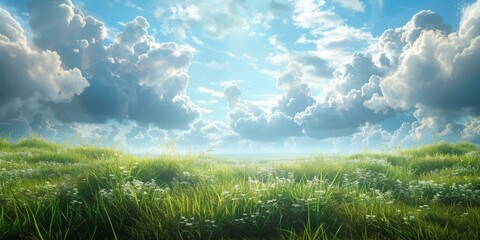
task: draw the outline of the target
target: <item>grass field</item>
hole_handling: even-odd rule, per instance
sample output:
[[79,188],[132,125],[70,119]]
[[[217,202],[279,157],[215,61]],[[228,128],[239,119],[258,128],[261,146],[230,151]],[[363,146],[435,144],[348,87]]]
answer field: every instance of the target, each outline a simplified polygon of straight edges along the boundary
[[4,138],[0,140],[0,239],[236,239],[480,239],[480,147],[469,143],[448,144],[444,143],[391,153],[363,153],[341,156],[316,156],[294,159],[254,159],[250,160],[220,159],[209,156],[167,154],[155,157],[138,157],[107,148],[59,145],[31,137],[13,144]]

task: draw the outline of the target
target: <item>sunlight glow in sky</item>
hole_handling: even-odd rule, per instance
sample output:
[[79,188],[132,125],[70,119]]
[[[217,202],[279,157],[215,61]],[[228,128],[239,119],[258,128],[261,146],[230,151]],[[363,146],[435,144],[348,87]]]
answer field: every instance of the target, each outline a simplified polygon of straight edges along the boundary
[[428,0],[268,0],[182,1],[60,0],[42,1],[0,0],[0,134],[16,139],[35,133],[47,139],[57,141],[91,141],[121,147],[134,152],[158,152],[174,143],[183,151],[227,153],[293,153],[338,152],[370,149],[385,150],[443,141],[480,141],[480,2],[461,0],[432,1]]

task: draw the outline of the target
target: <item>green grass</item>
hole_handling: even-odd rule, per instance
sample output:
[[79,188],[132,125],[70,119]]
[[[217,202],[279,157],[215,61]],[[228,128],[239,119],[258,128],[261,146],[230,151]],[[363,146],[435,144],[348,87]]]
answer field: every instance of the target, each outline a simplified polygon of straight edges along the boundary
[[445,142],[441,142],[433,145],[425,146],[413,149],[403,151],[403,153],[410,155],[417,156],[426,156],[449,155],[464,155],[468,153],[480,150],[479,146],[473,144],[468,142],[462,142],[454,144],[450,144]]
[[170,154],[153,157],[141,157],[129,155],[113,149],[50,143],[38,138],[32,137],[12,144],[5,138],[0,138],[0,239],[389,239],[480,239],[480,159],[478,146],[468,143],[449,144],[443,143],[386,154],[363,153],[346,156],[319,156],[288,160],[262,159],[242,160],[222,159],[204,156]]

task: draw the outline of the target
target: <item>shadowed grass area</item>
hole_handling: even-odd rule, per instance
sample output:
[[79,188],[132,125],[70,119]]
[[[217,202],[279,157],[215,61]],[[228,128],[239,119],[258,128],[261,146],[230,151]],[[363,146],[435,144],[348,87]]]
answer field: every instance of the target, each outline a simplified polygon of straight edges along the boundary
[[13,144],[10,146],[14,149],[22,149],[20,148],[29,149],[40,149],[45,150],[54,151],[60,148],[60,146],[56,144],[45,141],[40,138],[35,136],[31,136],[31,137],[23,139],[20,139],[17,144]]
[[0,239],[236,239],[480,239],[480,157],[474,154],[479,147],[470,143],[448,144],[444,143],[387,154],[362,153],[346,156],[317,156],[285,160],[265,159],[239,160],[190,155],[185,156],[174,154],[151,157],[132,156],[112,149],[89,146],[73,146],[53,144],[33,137],[12,144],[3,137],[0,141]]

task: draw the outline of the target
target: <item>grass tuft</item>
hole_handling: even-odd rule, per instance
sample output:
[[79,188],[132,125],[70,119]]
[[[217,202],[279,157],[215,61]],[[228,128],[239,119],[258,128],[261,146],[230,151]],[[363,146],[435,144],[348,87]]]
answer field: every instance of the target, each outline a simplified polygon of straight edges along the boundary
[[479,147],[477,145],[467,142],[463,142],[452,144],[446,142],[442,142],[432,145],[430,145],[408,150],[403,151],[404,154],[420,157],[430,156],[447,155],[464,155],[470,152],[479,150]]

